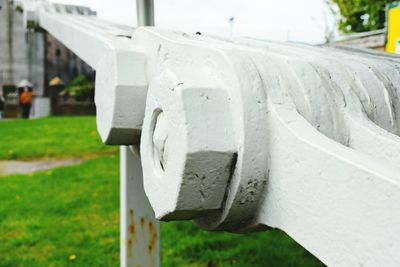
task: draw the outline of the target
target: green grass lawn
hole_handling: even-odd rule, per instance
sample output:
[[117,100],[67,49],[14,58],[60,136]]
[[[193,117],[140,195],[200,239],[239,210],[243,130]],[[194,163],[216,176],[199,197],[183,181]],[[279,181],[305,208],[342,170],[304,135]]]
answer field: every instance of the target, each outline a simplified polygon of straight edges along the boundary
[[221,267],[225,266],[256,267],[293,267],[298,266],[302,267],[325,266],[317,259],[288,236],[284,232],[276,230],[265,232],[261,232],[244,235],[216,232],[208,232],[200,230],[190,222],[170,222],[161,224],[162,258],[163,266],[217,266]]
[[88,154],[105,154],[117,151],[117,147],[106,146],[102,144],[96,129],[95,117],[91,116],[80,116],[78,117],[52,117],[41,119],[5,121],[0,121],[0,160],[12,159],[27,160],[35,158],[63,158],[75,156],[82,156]]
[[[0,177],[0,267],[59,266],[117,266],[119,261],[119,196],[118,165],[119,159],[115,156],[107,156],[88,161],[81,165],[77,166],[64,167],[48,171],[34,173],[33,175],[17,175]],[[71,255],[77,256],[75,261],[68,260]]]
[[[14,135],[24,138],[19,132],[29,132],[34,128],[43,130],[45,125],[51,130],[41,134],[35,133],[37,143],[26,140],[36,152],[26,152],[22,145],[18,144],[18,153],[14,155],[24,159],[36,157],[63,157],[88,154],[97,154],[97,158],[91,159],[79,165],[59,168],[27,175],[0,176],[0,267],[85,266],[119,266],[119,154],[101,155],[105,153],[116,152],[115,148],[102,148],[97,136],[89,134],[95,132],[94,118],[88,117],[68,118],[50,118],[32,121],[0,122],[0,134],[5,134],[11,143],[19,143],[10,137]],[[224,233],[211,233],[200,230],[190,222],[170,222],[161,224],[162,256],[163,266],[308,266],[324,266],[320,262],[284,233],[280,231],[274,231],[244,235]],[[69,153],[58,147],[57,136],[59,132],[72,148],[64,147]],[[18,134],[10,125],[15,125],[19,129]],[[1,150],[5,146],[1,140],[0,144]],[[45,138],[55,141],[46,143]],[[73,137],[69,137],[67,132],[71,133]],[[6,155],[2,158],[13,158]],[[68,132],[64,129],[68,124]]]

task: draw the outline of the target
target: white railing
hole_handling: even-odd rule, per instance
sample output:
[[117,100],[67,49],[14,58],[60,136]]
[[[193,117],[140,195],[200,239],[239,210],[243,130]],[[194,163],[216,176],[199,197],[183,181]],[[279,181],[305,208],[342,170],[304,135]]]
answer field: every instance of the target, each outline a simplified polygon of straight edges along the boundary
[[[48,31],[96,69],[96,100],[98,131],[106,144],[122,145],[121,184],[122,213],[121,218],[122,265],[137,264],[144,266],[159,265],[159,227],[152,213],[159,219],[170,220],[193,219],[203,229],[239,232],[266,229],[270,227],[282,229],[329,266],[400,266],[399,242],[400,222],[400,59],[386,54],[354,49],[316,47],[304,45],[267,42],[249,39],[220,39],[144,27],[133,29],[102,21],[94,16],[56,10],[50,3],[35,3],[28,25],[37,25]],[[132,225],[140,224],[142,218],[155,228],[141,239],[131,232]],[[143,164],[143,184],[140,164]]]

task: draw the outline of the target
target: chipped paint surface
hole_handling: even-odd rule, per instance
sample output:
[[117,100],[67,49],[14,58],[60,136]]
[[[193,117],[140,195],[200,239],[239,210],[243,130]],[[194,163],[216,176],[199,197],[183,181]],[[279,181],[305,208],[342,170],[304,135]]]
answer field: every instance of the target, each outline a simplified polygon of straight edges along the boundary
[[154,251],[156,251],[157,247],[158,239],[158,235],[157,230],[154,225],[153,222],[148,222],[148,232],[150,236],[150,240],[148,244],[148,252],[150,256]]

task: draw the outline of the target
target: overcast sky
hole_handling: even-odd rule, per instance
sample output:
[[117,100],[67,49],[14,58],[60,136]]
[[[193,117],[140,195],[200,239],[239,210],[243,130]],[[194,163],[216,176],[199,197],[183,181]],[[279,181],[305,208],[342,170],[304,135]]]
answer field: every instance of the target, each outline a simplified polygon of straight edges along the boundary
[[[234,16],[233,33],[235,37],[242,36],[253,37],[263,39],[285,41],[296,41],[312,43],[320,43],[324,41],[326,27],[332,28],[334,24],[334,19],[324,0],[237,0],[155,0],[155,22],[157,27],[179,30],[191,33],[199,31],[204,34],[224,36],[230,36],[229,18]],[[134,26],[136,25],[136,0],[53,0],[59,2],[64,2],[90,6],[98,12],[99,17],[117,22]]]

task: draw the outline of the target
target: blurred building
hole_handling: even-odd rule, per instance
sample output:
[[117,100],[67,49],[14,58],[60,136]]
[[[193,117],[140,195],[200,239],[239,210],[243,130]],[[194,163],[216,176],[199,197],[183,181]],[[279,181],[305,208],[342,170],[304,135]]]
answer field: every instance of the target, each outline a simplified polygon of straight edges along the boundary
[[0,82],[1,89],[4,86],[12,87],[22,80],[26,79],[33,83],[39,93],[43,93],[45,85],[45,33],[39,33],[27,32],[23,25],[23,17],[21,12],[16,11],[11,2],[7,0],[0,0]]
[[46,33],[40,33],[27,31],[24,26],[22,13],[13,5],[12,1],[6,0],[0,0],[0,88],[15,86],[19,81],[26,79],[32,83],[40,95],[48,95],[48,85],[51,79],[56,76],[60,77],[67,85],[76,75],[83,74],[94,80],[94,73],[93,69],[80,59],[52,36]]
[[46,37],[46,56],[45,54],[46,62],[46,77],[47,85],[55,77],[59,77],[66,85],[75,77],[81,74],[83,74],[89,78],[90,80],[94,80],[95,73],[93,69],[62,44],[50,34],[46,34],[45,39]]

